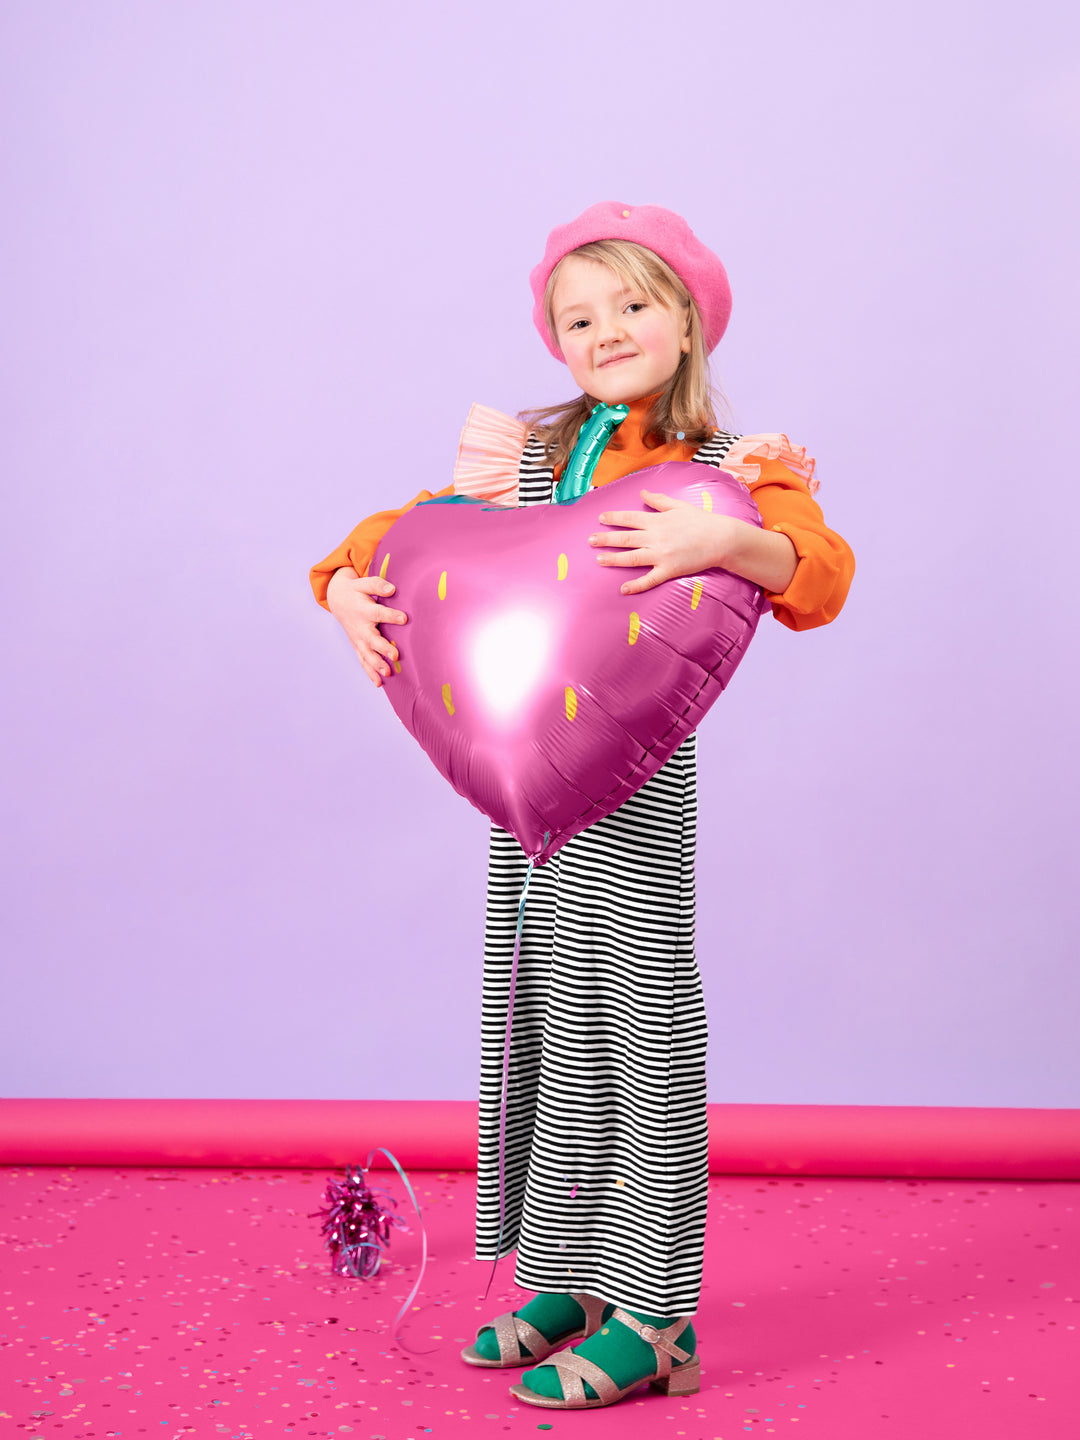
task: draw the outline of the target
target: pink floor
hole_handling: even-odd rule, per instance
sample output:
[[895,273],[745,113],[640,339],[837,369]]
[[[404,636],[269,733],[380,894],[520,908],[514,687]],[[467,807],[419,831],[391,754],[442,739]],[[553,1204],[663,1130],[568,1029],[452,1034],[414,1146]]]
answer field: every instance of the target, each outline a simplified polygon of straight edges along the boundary
[[23,1436],[356,1436],[358,1440],[410,1440],[453,1433],[673,1436],[728,1440],[747,1434],[816,1436],[828,1440],[1067,1437],[1080,1434],[1076,1307],[1080,1294],[1076,1183],[712,1178],[705,1292],[699,1316],[702,1393],[683,1403],[647,1391],[608,1410],[561,1415],[512,1404],[506,1389],[518,1372],[469,1370],[457,1358],[482,1317],[524,1302],[505,1260],[488,1303],[479,1302],[490,1268],[470,1259],[474,1175],[416,1173],[432,1251],[423,1293],[403,1333],[420,1356],[388,1348],[388,1326],[416,1277],[417,1236],[394,1235],[395,1261],[374,1280],[346,1282],[330,1277],[315,1219],[325,1180],[323,1172],[26,1168],[0,1170],[0,1238],[3,1242],[0,1419]]

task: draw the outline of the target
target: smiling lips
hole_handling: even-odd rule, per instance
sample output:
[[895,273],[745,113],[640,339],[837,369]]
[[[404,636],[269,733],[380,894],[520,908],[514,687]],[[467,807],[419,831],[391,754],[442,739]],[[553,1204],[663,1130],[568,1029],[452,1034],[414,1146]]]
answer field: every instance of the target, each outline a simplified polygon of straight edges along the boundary
[[626,359],[635,358],[635,355],[630,353],[624,353],[612,357],[602,362],[598,368],[604,368],[610,365]]

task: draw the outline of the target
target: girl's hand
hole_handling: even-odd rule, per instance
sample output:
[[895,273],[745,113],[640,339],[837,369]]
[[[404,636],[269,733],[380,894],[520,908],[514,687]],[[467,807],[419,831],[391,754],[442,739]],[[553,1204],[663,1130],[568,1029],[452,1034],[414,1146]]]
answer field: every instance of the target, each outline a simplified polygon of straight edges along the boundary
[[624,583],[620,593],[633,594],[648,590],[668,579],[700,572],[722,563],[718,556],[726,552],[735,533],[732,528],[743,523],[726,516],[713,515],[692,504],[657,493],[642,490],[642,498],[654,513],[617,511],[601,514],[600,523],[628,527],[619,533],[593,534],[589,543],[596,547],[615,547],[619,553],[598,555],[600,565],[632,567],[652,566],[650,573]]
[[396,647],[380,633],[378,626],[382,624],[406,624],[407,615],[379,603],[375,596],[387,597],[394,593],[395,585],[379,577],[361,577],[349,566],[336,570],[329,582],[326,598],[329,609],[341,625],[366,672],[378,688],[390,673],[390,664],[399,659]]
[[654,513],[621,511],[602,513],[600,523],[627,527],[620,532],[591,535],[591,546],[614,548],[618,553],[601,553],[597,558],[600,565],[631,567],[651,567],[648,574],[622,584],[621,594],[641,593],[665,581],[716,567],[727,569],[775,593],[783,593],[793,577],[798,558],[793,543],[781,532],[766,531],[730,516],[709,513],[688,502],[642,490],[642,498]]

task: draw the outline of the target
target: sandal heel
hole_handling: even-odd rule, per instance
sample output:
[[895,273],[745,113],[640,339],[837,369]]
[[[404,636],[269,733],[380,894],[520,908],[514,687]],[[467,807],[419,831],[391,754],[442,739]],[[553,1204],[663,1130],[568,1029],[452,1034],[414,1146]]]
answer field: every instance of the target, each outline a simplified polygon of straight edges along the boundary
[[651,1388],[665,1395],[673,1397],[692,1395],[700,1392],[700,1361],[697,1357],[672,1370],[665,1378],[651,1381]]

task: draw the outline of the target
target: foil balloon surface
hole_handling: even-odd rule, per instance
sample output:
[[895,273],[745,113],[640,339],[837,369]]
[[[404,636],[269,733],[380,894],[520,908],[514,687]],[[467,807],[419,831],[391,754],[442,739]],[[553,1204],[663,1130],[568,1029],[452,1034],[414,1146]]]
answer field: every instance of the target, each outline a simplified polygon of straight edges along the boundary
[[732,676],[753,635],[763,606],[760,588],[721,568],[666,581],[640,594],[622,595],[620,586],[643,569],[600,565],[590,535],[622,528],[599,523],[601,512],[644,509],[642,487],[760,526],[756,504],[743,483],[710,465],[668,461],[589,491],[571,503],[511,508],[457,497],[418,504],[394,524],[379,546],[368,573],[385,575],[397,588],[389,603],[409,616],[407,625],[386,627],[401,656],[383,687],[397,715],[451,785],[491,820],[515,836],[528,856],[541,865],[573,836],[616,809],[652,777],[700,722]]

